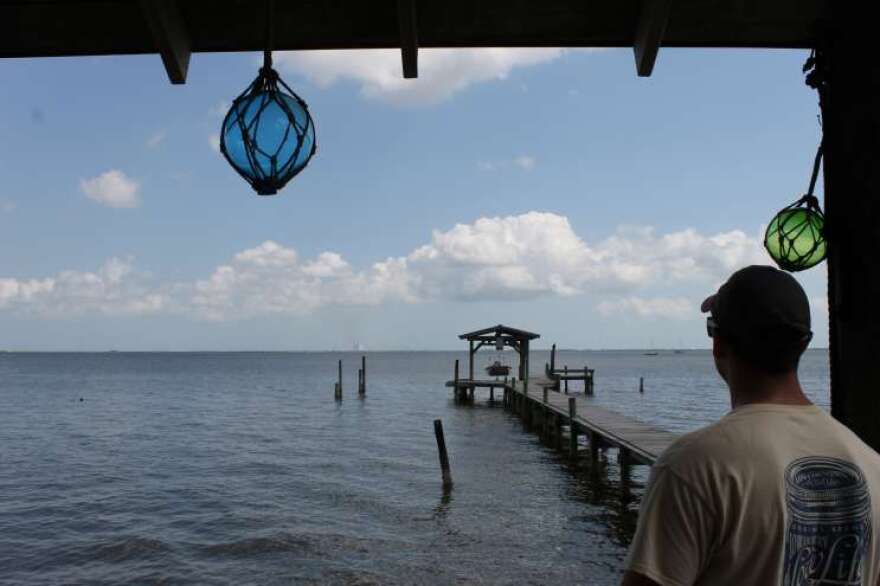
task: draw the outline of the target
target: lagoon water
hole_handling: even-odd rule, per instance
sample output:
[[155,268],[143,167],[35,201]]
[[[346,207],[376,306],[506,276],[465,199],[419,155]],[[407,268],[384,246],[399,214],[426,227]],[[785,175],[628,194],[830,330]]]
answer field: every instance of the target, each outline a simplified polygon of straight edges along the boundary
[[[247,584],[540,584],[549,583],[616,584],[635,520],[644,469],[636,473],[632,500],[621,490],[613,456],[601,472],[574,468],[500,407],[455,405],[443,383],[451,377],[453,361],[466,352],[367,352],[368,394],[358,400],[354,386],[360,353],[0,353],[0,584]],[[649,357],[640,351],[558,352],[558,365],[596,368],[596,402],[675,431],[689,431],[723,415],[728,399],[707,351],[665,352]],[[819,405],[829,405],[827,351],[815,350],[807,353],[800,372],[807,392]],[[443,419],[455,485],[450,494],[442,491],[432,420]],[[345,399],[334,403],[332,389],[339,357],[345,361]],[[532,364],[541,366],[548,358],[547,352],[532,352]],[[638,394],[638,377],[645,376],[645,394]],[[478,355],[480,367],[495,354]]]

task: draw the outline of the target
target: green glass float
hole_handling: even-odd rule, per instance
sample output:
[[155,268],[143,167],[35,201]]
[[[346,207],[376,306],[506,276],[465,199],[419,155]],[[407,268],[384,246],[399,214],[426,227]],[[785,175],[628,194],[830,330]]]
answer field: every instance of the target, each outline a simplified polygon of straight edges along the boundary
[[781,210],[770,223],[765,234],[764,245],[770,255],[781,269],[791,272],[806,270],[815,266],[825,259],[827,248],[824,234],[825,218],[814,196],[805,196],[801,200]]
[[825,259],[827,252],[827,244],[825,234],[825,217],[813,193],[822,156],[822,148],[820,144],[815,161],[808,193],[795,202],[779,211],[771,221],[765,233],[764,244],[767,251],[781,269],[791,272],[801,271],[814,267]]

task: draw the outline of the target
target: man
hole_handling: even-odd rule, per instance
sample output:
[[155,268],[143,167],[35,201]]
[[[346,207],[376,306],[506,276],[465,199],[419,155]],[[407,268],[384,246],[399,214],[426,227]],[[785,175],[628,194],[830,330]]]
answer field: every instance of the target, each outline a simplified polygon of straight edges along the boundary
[[804,395],[797,376],[798,363],[811,338],[809,305],[805,293],[793,277],[771,267],[751,266],[734,273],[720,289],[703,303],[702,312],[711,312],[707,322],[716,368],[730,390],[732,410],[718,422],[679,438],[654,464],[644,497],[639,522],[625,566],[624,586],[756,585],[809,586],[880,586],[880,456]]

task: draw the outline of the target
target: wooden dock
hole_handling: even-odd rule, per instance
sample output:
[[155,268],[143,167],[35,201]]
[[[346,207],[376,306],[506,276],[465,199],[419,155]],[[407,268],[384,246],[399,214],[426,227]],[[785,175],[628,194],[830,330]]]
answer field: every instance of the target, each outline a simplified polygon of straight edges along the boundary
[[[622,472],[628,470],[630,464],[653,464],[664,450],[677,439],[678,435],[625,415],[595,405],[588,399],[594,392],[593,378],[594,370],[585,365],[580,369],[571,369],[565,364],[561,369],[556,366],[556,344],[552,345],[550,360],[545,366],[543,377],[532,377],[529,373],[529,345],[539,334],[499,324],[495,326],[460,335],[459,338],[469,342],[468,377],[460,377],[459,361],[455,360],[452,380],[445,384],[453,389],[455,400],[460,402],[473,401],[476,388],[489,388],[489,401],[494,402],[496,389],[503,389],[503,405],[518,414],[530,429],[535,429],[560,449],[566,449],[573,459],[586,452],[594,462],[598,459],[600,450],[616,448]],[[477,379],[475,375],[474,354],[487,344],[500,353],[506,347],[513,348],[520,359],[515,377]],[[583,380],[583,395],[569,394],[569,382],[573,380]]]
[[530,378],[527,386],[521,381],[457,379],[446,383],[446,387],[453,387],[458,400],[473,399],[474,388],[489,388],[493,396],[496,388],[503,390],[503,405],[519,415],[530,429],[538,432],[561,449],[565,449],[574,457],[588,453],[592,459],[597,459],[599,450],[617,447],[619,463],[624,466],[634,464],[653,464],[662,452],[678,438],[678,434],[664,430],[633,418],[596,405],[587,399],[586,394],[574,395],[565,394],[556,390],[557,381],[546,378]]

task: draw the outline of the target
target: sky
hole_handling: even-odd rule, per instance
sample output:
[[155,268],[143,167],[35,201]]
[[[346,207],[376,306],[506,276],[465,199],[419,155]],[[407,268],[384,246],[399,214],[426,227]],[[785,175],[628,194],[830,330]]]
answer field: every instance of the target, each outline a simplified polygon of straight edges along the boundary
[[[358,344],[370,350],[458,349],[460,333],[500,322],[542,334],[535,347],[628,348],[709,347],[699,303],[740,266],[771,263],[760,242],[772,215],[805,192],[819,136],[817,96],[803,82],[804,51],[662,49],[652,78],[637,78],[631,50],[483,49],[420,51],[420,79],[402,80],[398,51],[324,51],[275,54],[275,64],[284,79],[308,104],[317,129],[317,153],[306,169],[275,197],[258,197],[218,153],[219,126],[232,101],[257,75],[259,54],[193,54],[186,86],[171,86],[158,56],[0,60],[0,335],[0,350],[346,350]],[[815,346],[828,346],[825,264],[797,275],[812,302]]]

